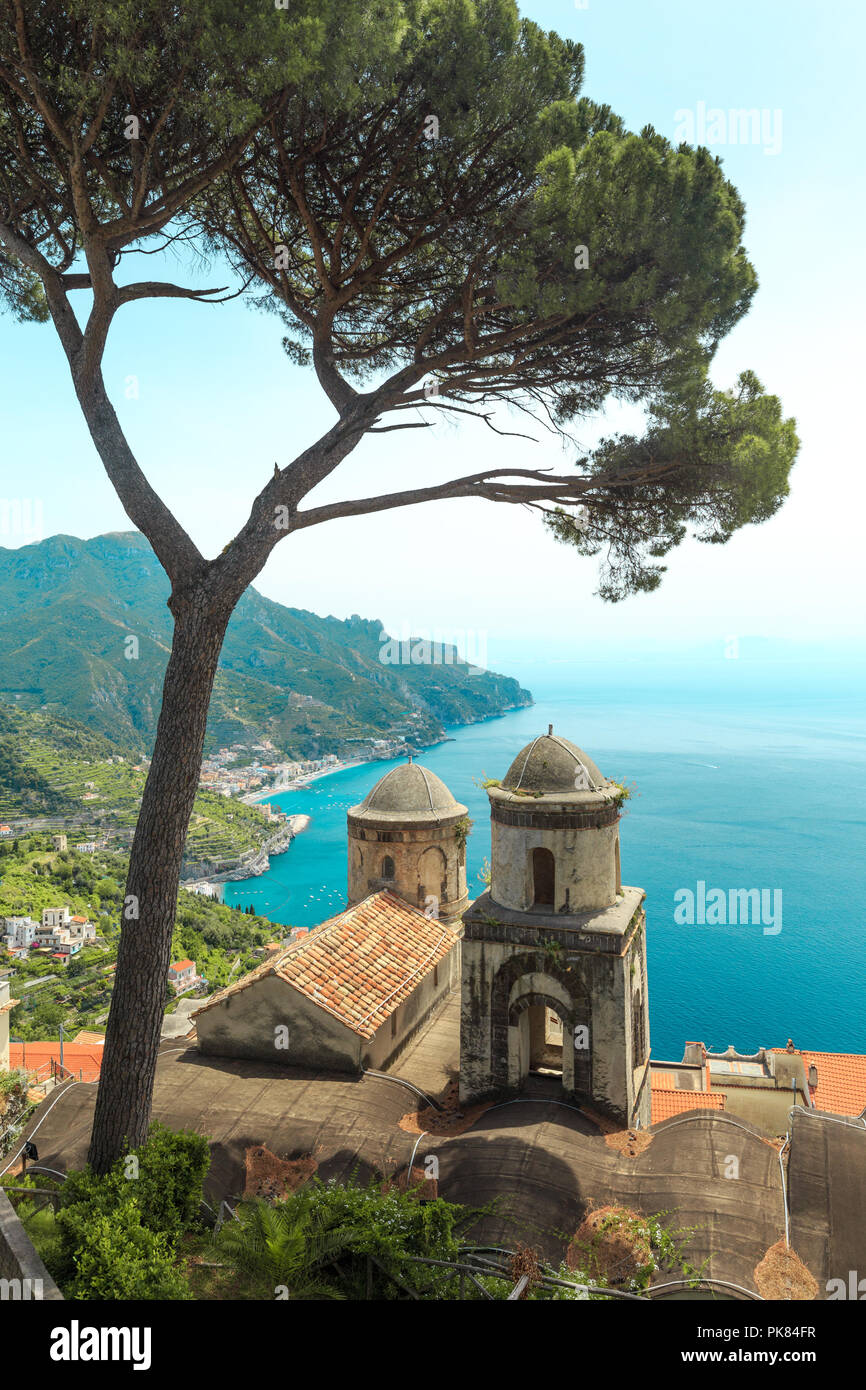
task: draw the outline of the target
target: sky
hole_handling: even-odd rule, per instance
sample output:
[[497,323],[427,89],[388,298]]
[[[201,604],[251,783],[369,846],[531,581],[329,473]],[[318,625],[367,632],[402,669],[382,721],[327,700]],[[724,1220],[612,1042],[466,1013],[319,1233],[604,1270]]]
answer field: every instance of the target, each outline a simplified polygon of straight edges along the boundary
[[[722,655],[757,638],[864,654],[862,376],[864,178],[862,148],[862,56],[866,19],[860,0],[729,0],[723,7],[686,0],[526,0],[522,13],[586,45],[585,95],[610,104],[634,130],[649,122],[674,141],[689,127],[719,155],[747,206],[746,245],[761,282],[751,311],[723,343],[713,367],[715,384],[729,387],[749,367],[797,419],[802,445],[787,503],[770,522],[742,530],[724,547],[687,542],[671,555],[662,588],[611,606],[596,597],[597,563],[551,541],[538,518],[517,507],[462,500],[332,523],[281,542],[256,583],[272,599],[323,614],[377,618],[394,633],[426,632],[470,641],[502,670],[513,654],[644,653],[698,645]],[[220,307],[160,300],[124,306],[113,326],[104,367],[106,383],[137,458],[205,554],[216,555],[237,529],[277,460],[283,466],[332,424],[333,414],[310,369],[295,368],[281,351],[281,322],[237,300]],[[0,501],[29,503],[32,531],[17,528],[8,505],[0,518],[0,545],[13,546],[58,532],[84,537],[131,527],[104,473],[77,406],[63,355],[52,327],[19,324],[0,317]],[[568,451],[539,431],[539,443],[501,439],[477,422],[368,438],[306,504],[432,482],[476,470],[481,464],[568,467]],[[733,143],[727,111],[758,108],[764,127],[756,143]],[[225,284],[217,266],[206,279],[182,264],[151,257],[149,276]],[[616,411],[580,436],[585,446],[610,429],[635,426],[634,415]]]

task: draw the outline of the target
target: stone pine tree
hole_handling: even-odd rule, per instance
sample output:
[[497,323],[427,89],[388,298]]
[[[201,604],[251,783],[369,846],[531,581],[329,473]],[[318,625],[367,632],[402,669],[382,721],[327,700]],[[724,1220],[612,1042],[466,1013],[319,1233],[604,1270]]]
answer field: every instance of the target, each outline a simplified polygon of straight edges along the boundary
[[[190,3],[0,0],[0,293],[18,316],[53,321],[98,453],[132,522],[147,536],[170,579],[174,635],[154,749],[131,854],[123,927],[90,1153],[98,1171],[143,1137],[148,1123],[183,848],[197,783],[212,684],[227,623],[238,600],[281,539],[329,520],[450,498],[475,497],[536,508],[555,537],[587,555],[604,551],[601,592],[612,599],[659,583],[662,557],[690,532],[712,542],[773,514],[784,498],[797,443],[793,424],[749,372],[728,392],[713,388],[707,375],[716,346],[747,310],[757,282],[742,245],[745,209],[709,152],[671,145],[651,128],[631,134],[611,111],[580,97],[582,48],[519,18],[513,0],[409,0],[349,5],[194,0]],[[222,291],[124,279],[122,259],[173,240],[199,243],[238,273],[225,277],[285,319],[288,357],[311,367],[335,412],[331,429],[270,476],[239,531],[218,557],[208,560],[151,487],[125,439],[105,391],[99,366],[112,318],[123,304],[153,296],[218,300]],[[612,437],[562,470],[493,467],[427,487],[421,478],[394,493],[317,504],[308,497],[369,432],[427,428],[441,415],[479,417],[495,432],[527,433],[535,423],[564,436],[611,399],[643,403],[648,421],[642,437]],[[72,308],[72,292],[88,296],[84,318]]]

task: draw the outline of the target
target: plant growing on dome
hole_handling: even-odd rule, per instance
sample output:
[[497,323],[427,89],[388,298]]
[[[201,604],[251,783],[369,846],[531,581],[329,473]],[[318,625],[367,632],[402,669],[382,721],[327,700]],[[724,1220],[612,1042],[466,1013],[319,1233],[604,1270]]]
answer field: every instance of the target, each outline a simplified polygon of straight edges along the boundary
[[454,827],[455,837],[460,848],[465,850],[468,837],[472,828],[473,822],[468,816],[462,816],[456,823]]
[[621,809],[625,802],[629,800],[636,794],[636,783],[627,784],[611,779],[611,785],[617,789],[613,799],[613,804],[617,809]]

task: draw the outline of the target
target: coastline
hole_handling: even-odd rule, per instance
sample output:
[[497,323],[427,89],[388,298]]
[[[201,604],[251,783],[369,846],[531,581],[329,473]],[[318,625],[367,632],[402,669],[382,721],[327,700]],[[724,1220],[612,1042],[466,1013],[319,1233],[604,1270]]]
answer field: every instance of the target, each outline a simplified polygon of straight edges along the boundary
[[299,790],[304,788],[312,782],[344,770],[360,766],[366,762],[379,761],[375,759],[360,759],[352,761],[339,762],[317,772],[306,774],[289,782],[254,792],[246,793],[237,799],[247,804],[255,804],[267,801],[281,793]]
[[[266,873],[269,867],[269,854],[283,853],[295,837],[309,826],[311,819],[308,815],[298,814],[287,817],[291,832],[287,843],[279,848],[273,848],[270,840],[247,861],[233,870],[206,877],[198,877],[194,882],[219,884],[246,880]],[[346,770],[380,762],[394,761],[391,757],[339,761],[317,772],[307,774],[280,785],[247,793],[237,799],[249,805],[258,804],[269,801],[283,793],[301,790],[314,782]],[[498,718],[523,708],[530,708],[536,703],[532,700],[526,705],[509,706],[493,714],[483,715],[464,724],[447,726],[443,738],[422,746],[426,749],[453,741],[453,735],[447,732],[448,728],[459,729]]]
[[305,814],[294,814],[287,817],[286,823],[257,850],[247,852],[248,856],[232,869],[219,871],[208,875],[199,875],[180,882],[179,887],[189,890],[195,885],[208,884],[217,886],[229,882],[241,881],[261,876],[269,870],[271,857],[286,852],[296,837],[308,828],[312,818]]
[[[268,788],[246,793],[237,799],[250,805],[264,802],[284,792],[301,790],[313,782],[345,770],[379,762],[394,761],[392,754],[384,757],[340,761],[318,772],[306,774],[289,782]],[[443,737],[432,742],[421,745],[421,751],[440,746],[444,743],[453,741],[453,735],[448,733],[448,729],[461,729],[489,721],[534,705],[534,700],[530,700],[527,704],[518,704],[504,707],[495,713],[484,714],[460,724],[444,726],[446,731]]]

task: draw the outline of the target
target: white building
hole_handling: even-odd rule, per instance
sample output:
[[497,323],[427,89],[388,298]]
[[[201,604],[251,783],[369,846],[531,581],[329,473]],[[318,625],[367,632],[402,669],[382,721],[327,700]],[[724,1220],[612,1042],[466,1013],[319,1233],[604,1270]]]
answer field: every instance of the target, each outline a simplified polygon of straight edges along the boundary
[[176,993],[180,993],[194,984],[197,978],[195,961],[186,958],[171,964],[168,974],[169,983],[174,987]]
[[3,922],[6,944],[13,949],[29,948],[33,943],[39,926],[30,916],[24,917],[5,917]]
[[8,979],[0,979],[0,1072],[8,1072],[10,1059],[9,1046],[10,1035],[9,1016],[12,1009],[19,1001],[11,997],[10,986]]
[[71,917],[68,926],[68,935],[74,941],[84,942],[95,940],[96,934],[95,925],[86,918],[78,915]]
[[42,913],[42,926],[53,928],[64,928],[69,926],[71,913],[68,906],[45,908]]
[[220,885],[211,883],[205,880],[185,885],[186,890],[200,896],[206,896],[220,900]]

